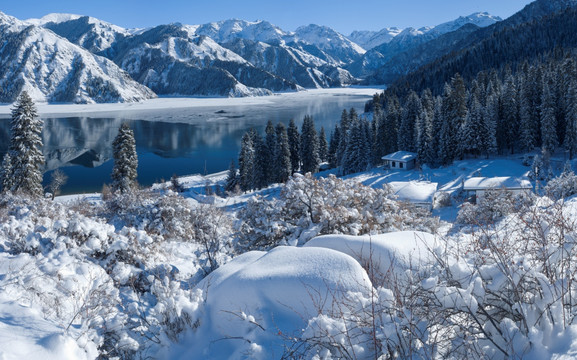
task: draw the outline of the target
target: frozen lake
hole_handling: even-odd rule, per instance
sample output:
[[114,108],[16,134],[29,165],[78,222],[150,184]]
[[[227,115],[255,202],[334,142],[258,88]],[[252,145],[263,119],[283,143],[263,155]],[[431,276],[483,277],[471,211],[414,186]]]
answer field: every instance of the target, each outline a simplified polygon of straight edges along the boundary
[[[305,92],[282,94],[268,97],[223,99],[205,98],[163,98],[136,104],[71,105],[38,105],[40,115],[45,121],[43,136],[47,170],[44,180],[49,180],[51,171],[58,167],[70,177],[62,193],[101,191],[103,183],[109,183],[112,166],[112,142],[121,124],[128,121],[135,133],[139,161],[138,180],[141,185],[149,185],[162,179],[168,180],[173,174],[182,175],[200,173],[212,173],[227,170],[231,159],[237,160],[242,135],[251,128],[255,128],[262,134],[268,120],[287,124],[293,118],[300,128],[304,115],[312,115],[318,130],[323,125],[328,137],[335,123],[339,121],[343,109],[355,108],[359,114],[363,112],[365,102],[381,89],[364,88],[310,90]],[[3,156],[7,149],[9,141],[10,106],[0,106],[0,155]]]

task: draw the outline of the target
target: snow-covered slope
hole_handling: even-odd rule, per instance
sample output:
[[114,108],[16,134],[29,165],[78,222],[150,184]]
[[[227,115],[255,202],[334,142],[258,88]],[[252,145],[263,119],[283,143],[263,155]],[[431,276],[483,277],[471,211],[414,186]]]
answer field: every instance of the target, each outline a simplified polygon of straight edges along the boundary
[[94,53],[98,53],[111,47],[119,38],[130,35],[130,31],[126,29],[89,16],[80,16],[76,15],[60,16],[64,14],[51,14],[37,20],[28,20],[51,30],[74,43],[81,46]]
[[252,22],[236,19],[227,20],[200,25],[196,29],[196,34],[210,37],[218,43],[225,43],[230,42],[236,39],[244,39],[261,42],[270,43],[279,43],[284,42],[284,38],[289,34],[276,26],[266,21],[258,21]]
[[385,28],[379,31],[355,31],[350,34],[348,38],[362,47],[366,50],[369,50],[379,45],[390,42],[393,38],[399,34],[403,30],[396,27],[392,27],[390,28]]
[[[446,34],[459,31],[463,29],[467,32],[472,28],[491,26],[502,19],[484,12],[480,12],[465,16],[460,17],[452,21],[431,27],[424,27],[417,29],[410,27],[405,29],[399,33],[390,41],[375,47],[366,53],[363,57],[347,67],[353,75],[360,77],[365,77],[370,74],[383,67],[388,66],[389,61],[398,55],[429,43]],[[430,49],[420,49],[426,52],[433,52],[437,50],[434,46]]]
[[108,59],[95,55],[44,28],[24,22],[0,13],[0,38],[3,42],[0,51],[0,102],[13,102],[22,90],[27,90],[35,101],[88,103],[97,102],[114,102],[137,101],[154,97],[154,93],[149,89],[133,81],[130,76]]
[[235,53],[222,47],[209,37],[194,35],[194,27],[172,24],[155,27],[141,34],[121,40],[110,50],[117,55],[112,59],[138,81],[160,94],[185,95],[248,96],[270,94],[270,91],[285,91],[298,89],[295,84],[254,66]]
[[261,42],[257,42],[245,39],[236,39],[228,43],[224,43],[223,46],[239,55],[257,68],[264,70],[305,88],[319,88],[336,87],[350,84],[356,81],[349,72],[333,65],[300,49],[283,44],[273,45]]
[[315,46],[327,56],[327,61],[331,61],[337,65],[347,64],[360,58],[366,52],[363,48],[343,35],[328,27],[311,24],[309,25],[300,27],[294,32],[293,42],[298,43],[302,43]]

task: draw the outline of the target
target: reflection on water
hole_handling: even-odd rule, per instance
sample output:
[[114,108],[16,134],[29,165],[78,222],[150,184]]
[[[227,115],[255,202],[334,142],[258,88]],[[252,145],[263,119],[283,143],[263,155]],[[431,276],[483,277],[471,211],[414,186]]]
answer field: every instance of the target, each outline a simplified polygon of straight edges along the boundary
[[[318,128],[324,126],[328,134],[340,117],[342,109],[354,107],[361,113],[368,96],[350,95],[323,95],[303,98],[291,101],[275,99],[266,103],[249,106],[229,106],[224,109],[216,107],[200,107],[185,109],[152,110],[145,113],[133,112],[124,112],[88,115],[84,117],[45,118],[43,134],[46,169],[45,179],[49,180],[51,171],[59,167],[70,177],[62,193],[99,191],[104,183],[109,183],[112,166],[112,142],[122,122],[128,121],[134,131],[139,159],[138,181],[145,186],[162,179],[168,179],[174,174],[181,175],[197,173],[211,173],[226,170],[231,160],[237,158],[243,133],[252,127],[263,133],[267,121],[288,123],[293,117],[299,126],[305,114],[313,115]],[[0,155],[4,156],[9,142],[10,119],[0,119]]]

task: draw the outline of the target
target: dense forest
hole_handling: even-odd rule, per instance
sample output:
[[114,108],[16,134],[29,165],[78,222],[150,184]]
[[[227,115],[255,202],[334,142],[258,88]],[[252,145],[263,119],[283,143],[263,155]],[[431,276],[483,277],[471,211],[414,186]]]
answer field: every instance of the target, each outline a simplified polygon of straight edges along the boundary
[[292,121],[287,132],[281,123],[275,128],[269,122],[264,140],[255,130],[247,133],[243,139],[239,160],[240,174],[237,180],[234,167],[231,173],[228,189],[232,189],[237,182],[242,190],[261,188],[275,182],[284,182],[293,171],[316,172],[323,161],[331,167],[338,167],[341,175],[364,171],[371,167],[380,165],[382,156],[399,150],[415,152],[418,156],[418,163],[434,167],[449,165],[456,159],[531,152],[541,147],[545,160],[562,146],[571,159],[577,152],[577,65],[570,51],[564,52],[559,50],[530,63],[526,60],[514,70],[510,67],[479,72],[473,80],[467,82],[460,74],[456,74],[444,85],[442,94],[436,95],[429,88],[418,93],[412,90],[400,99],[392,90],[377,94],[365,109],[372,112],[372,120],[359,116],[354,109],[344,110],[340,122],[333,128],[328,144],[323,129],[318,135],[312,118],[306,116],[301,134]]

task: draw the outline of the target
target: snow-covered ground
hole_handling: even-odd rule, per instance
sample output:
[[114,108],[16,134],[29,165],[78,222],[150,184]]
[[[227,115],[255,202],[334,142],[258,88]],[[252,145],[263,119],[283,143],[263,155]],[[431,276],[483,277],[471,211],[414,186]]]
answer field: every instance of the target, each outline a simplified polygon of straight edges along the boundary
[[[393,351],[399,359],[412,356],[454,358],[472,357],[505,358],[515,357],[568,359],[577,354],[577,329],[571,323],[577,307],[573,302],[577,295],[571,276],[577,269],[577,229],[573,225],[577,210],[577,197],[560,204],[544,197],[530,200],[522,212],[502,212],[496,224],[477,232],[477,225],[455,220],[463,199],[459,190],[464,180],[476,176],[525,176],[529,170],[518,157],[481,160],[467,159],[445,168],[406,171],[378,169],[348,176],[341,187],[339,179],[328,178],[326,185],[343,194],[330,194],[331,199],[345,203],[365,193],[376,198],[363,200],[365,208],[348,208],[350,219],[367,220],[367,229],[400,227],[403,231],[356,236],[350,234],[364,229],[360,224],[348,224],[336,233],[316,237],[321,225],[328,229],[343,210],[331,202],[319,203],[319,211],[306,217],[298,213],[298,205],[280,202],[289,190],[307,197],[309,178],[298,176],[290,186],[275,185],[257,192],[221,198],[205,191],[225,181],[226,172],[206,176],[192,175],[178,179],[186,191],[180,196],[167,190],[170,183],[154,185],[151,194],[104,203],[98,194],[59,197],[55,203],[6,198],[0,200],[0,345],[0,359],[95,359],[99,353],[111,358],[218,359],[303,359],[372,358],[376,348],[382,353]],[[412,212],[379,193],[370,193],[355,182],[379,189],[390,181],[437,181],[439,190],[449,195],[452,203],[434,207],[433,215],[448,221],[440,224],[420,222],[428,231],[410,229]],[[259,231],[258,226],[280,227],[277,216],[293,215],[309,241],[303,246],[271,246],[271,250],[252,250],[241,254],[235,244],[236,232]],[[242,227],[243,217],[233,217],[256,200],[271,204],[255,209],[264,221]],[[374,218],[375,201],[386,202],[393,213]],[[541,261],[543,248],[548,249],[546,261]],[[501,297],[513,299],[514,304],[500,301]],[[213,263],[221,266],[210,273]],[[479,211],[469,205],[467,212]]]

